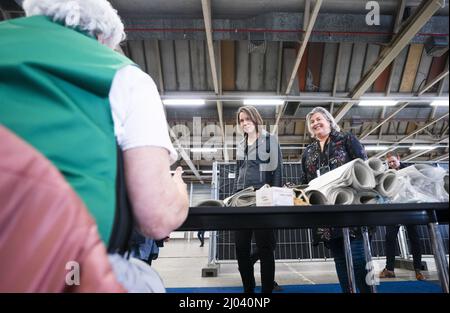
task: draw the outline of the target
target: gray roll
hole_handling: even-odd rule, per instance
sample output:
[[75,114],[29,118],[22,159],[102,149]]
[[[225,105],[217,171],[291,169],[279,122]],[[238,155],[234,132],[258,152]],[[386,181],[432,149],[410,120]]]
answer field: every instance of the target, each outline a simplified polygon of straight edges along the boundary
[[248,188],[242,190],[223,200],[224,205],[228,207],[229,206],[237,207],[254,206],[256,205],[256,193],[253,187],[246,187]]
[[355,163],[352,170],[352,182],[351,186],[355,189],[358,190],[362,190],[373,189],[376,185],[375,176],[373,172],[369,166],[363,162],[362,161],[360,162],[355,162]]
[[196,207],[223,207],[224,205],[223,201],[219,200],[211,200],[213,199],[209,200],[202,201],[196,205],[198,206]]
[[305,192],[308,197],[311,205],[324,205],[329,204],[328,200],[323,193],[317,190],[310,190]]
[[397,172],[394,170],[389,170],[384,173],[378,176],[377,179],[377,185],[375,189],[379,192],[380,195],[391,198],[392,197],[398,192],[400,186],[399,185],[399,181],[397,177]]
[[369,190],[375,188],[376,184],[375,177],[369,166],[360,159],[356,159],[310,181],[309,186],[306,190],[319,190],[328,198],[329,191],[341,187],[351,187],[357,190]]
[[353,204],[374,204],[378,203],[378,199],[379,195],[377,192],[373,191],[362,191],[355,193],[354,200]]
[[354,193],[352,189],[350,188],[340,187],[342,188],[337,188],[333,190],[331,190],[328,194],[328,202],[332,204],[352,204],[354,201]]
[[364,162],[367,164],[374,174],[375,177],[385,172],[386,168],[385,164],[378,158],[375,158],[373,157]]

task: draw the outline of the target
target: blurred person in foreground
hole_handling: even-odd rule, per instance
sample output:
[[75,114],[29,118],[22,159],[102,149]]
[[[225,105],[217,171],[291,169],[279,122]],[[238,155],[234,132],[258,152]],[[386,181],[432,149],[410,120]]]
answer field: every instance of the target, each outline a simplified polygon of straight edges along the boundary
[[[166,237],[185,220],[188,210],[188,198],[186,186],[181,177],[181,167],[171,176],[169,170],[170,166],[178,157],[168,135],[167,125],[161,100],[154,81],[128,58],[114,51],[125,37],[124,27],[117,13],[107,0],[24,0],[23,7],[27,17],[0,22],[0,122],[38,150],[56,166],[83,201],[97,223],[101,239],[108,246],[113,226],[116,203],[115,185],[117,172],[116,142],[123,154],[126,185],[131,204],[133,216],[139,230],[143,235],[158,239]],[[129,291],[139,278],[139,269],[115,253],[109,257],[117,276]],[[126,280],[133,268],[135,273],[128,288]]]

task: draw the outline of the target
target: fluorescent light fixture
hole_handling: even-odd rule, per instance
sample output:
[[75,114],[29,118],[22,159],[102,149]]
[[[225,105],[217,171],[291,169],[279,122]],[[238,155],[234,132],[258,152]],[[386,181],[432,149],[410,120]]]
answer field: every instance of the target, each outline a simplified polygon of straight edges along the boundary
[[432,102],[429,104],[432,106],[449,106],[449,104],[448,100],[436,100]]
[[415,145],[410,147],[409,146],[409,150],[413,151],[420,150],[432,150],[439,147],[435,146],[423,145]]
[[386,146],[365,146],[365,150],[368,151],[383,151],[388,149],[388,147]]
[[190,148],[191,152],[196,153],[200,152],[203,153],[214,153],[218,151],[218,149],[216,148]]
[[244,105],[252,105],[256,106],[261,105],[282,105],[284,104],[284,100],[276,99],[246,99],[243,101]]
[[[214,172],[211,170],[202,170],[202,173],[205,174],[211,174]],[[220,171],[216,171],[217,173]]]
[[361,100],[358,105],[361,106],[395,106],[398,102],[399,101],[393,100]]
[[289,146],[281,146],[281,150],[301,150],[305,149],[305,147]]
[[[173,174],[177,171],[174,170],[171,170],[170,173]],[[184,171],[183,169],[181,173],[184,173]]]
[[164,105],[203,105],[205,104],[205,100],[203,99],[166,99],[162,101]]

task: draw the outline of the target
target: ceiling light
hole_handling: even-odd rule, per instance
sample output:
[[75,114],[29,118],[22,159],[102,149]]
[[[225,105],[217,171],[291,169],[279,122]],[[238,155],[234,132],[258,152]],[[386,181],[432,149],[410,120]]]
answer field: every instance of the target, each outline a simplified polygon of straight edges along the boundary
[[383,151],[389,148],[386,146],[365,146],[365,150],[368,151]]
[[243,101],[244,105],[252,105],[256,106],[261,105],[282,105],[284,104],[284,100],[276,99],[246,99]]
[[436,100],[432,102],[429,104],[432,106],[448,106],[449,104],[448,100]]
[[416,145],[409,147],[409,150],[413,151],[418,150],[432,150],[438,147],[436,146],[419,145]]
[[162,101],[164,105],[203,105],[205,104],[205,100],[203,99],[166,99]]
[[[214,172],[211,170],[202,170],[202,173],[205,174],[211,174]],[[219,173],[219,171],[215,171],[218,173]]]
[[395,106],[398,102],[399,101],[391,100],[363,100],[359,102],[359,106]]
[[200,152],[203,153],[214,153],[218,151],[218,149],[216,148],[194,148],[190,149],[192,151],[190,152],[196,153]]

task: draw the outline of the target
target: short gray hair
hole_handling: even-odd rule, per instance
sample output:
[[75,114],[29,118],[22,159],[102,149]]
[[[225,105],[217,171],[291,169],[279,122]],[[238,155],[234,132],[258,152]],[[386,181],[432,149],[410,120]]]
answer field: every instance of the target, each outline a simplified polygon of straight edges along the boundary
[[315,107],[312,111],[307,114],[306,118],[306,122],[307,128],[310,134],[311,138],[315,138],[314,132],[313,131],[311,127],[311,123],[310,118],[316,113],[321,113],[328,122],[329,122],[331,130],[333,130],[339,132],[340,128],[337,124],[334,118],[329,111],[322,107]]
[[27,16],[40,15],[44,15],[49,17],[54,21],[60,22],[67,27],[87,32],[90,35],[96,37],[101,36],[104,44],[113,49],[123,40],[125,39],[124,26],[115,10],[108,1],[104,0],[25,0],[23,3],[24,10]]

